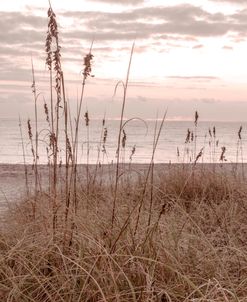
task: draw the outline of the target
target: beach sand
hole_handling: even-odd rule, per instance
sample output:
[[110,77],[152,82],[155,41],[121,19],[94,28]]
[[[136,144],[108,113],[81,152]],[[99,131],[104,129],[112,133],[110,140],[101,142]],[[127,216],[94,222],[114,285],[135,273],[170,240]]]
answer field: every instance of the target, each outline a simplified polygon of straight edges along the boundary
[[[0,164],[0,211],[2,211],[12,203],[20,200],[26,196],[25,173],[24,165],[6,164]],[[197,164],[195,169],[211,170],[215,169],[217,171],[223,173],[230,173],[237,170],[241,175],[243,170],[246,175],[247,169],[247,164],[242,165],[238,164],[239,165],[234,164],[224,163],[223,165],[217,164]],[[134,178],[148,170],[148,164],[132,164],[131,167],[127,164],[121,166],[120,174],[130,175]],[[192,169],[192,164],[155,164],[154,169],[155,173],[168,172],[175,169],[179,170],[182,169]],[[38,169],[40,177],[39,186],[40,190],[48,190],[49,170],[47,165],[39,165]],[[113,183],[115,167],[115,165],[104,165],[100,171],[97,172],[104,181],[109,181]],[[31,165],[27,165],[28,186],[31,193],[34,189],[34,172]],[[79,182],[86,179],[86,165],[78,165],[78,176]],[[66,168],[62,167],[58,169],[58,176],[60,181],[64,181],[65,169]],[[89,174],[93,177],[96,165],[89,165]]]
[[[25,172],[25,168],[24,165],[18,164],[0,164],[0,211],[7,206],[12,203],[20,200],[27,195]],[[49,183],[49,169],[47,165],[38,165],[39,181],[39,190],[47,190]],[[113,165],[105,165],[101,167],[100,172],[98,169],[98,173],[105,181],[109,181],[114,175],[114,171],[115,169]],[[31,194],[34,190],[34,171],[32,165],[27,165],[27,173],[28,187]],[[77,169],[79,182],[86,180],[86,165],[78,165]],[[132,170],[141,173],[147,169],[149,165],[132,165]],[[58,169],[58,177],[60,181],[64,180],[65,173],[65,169],[66,168],[62,167]],[[89,172],[92,177],[94,176],[96,165],[89,165]],[[161,168],[161,165],[158,166]],[[127,170],[127,164],[126,167]]]

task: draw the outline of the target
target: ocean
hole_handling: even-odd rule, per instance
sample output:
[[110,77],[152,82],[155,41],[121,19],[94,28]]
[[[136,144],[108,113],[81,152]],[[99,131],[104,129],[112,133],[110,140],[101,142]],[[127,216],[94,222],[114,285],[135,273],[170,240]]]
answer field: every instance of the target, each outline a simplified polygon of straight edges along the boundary
[[[155,163],[172,163],[193,162],[202,150],[201,155],[198,159],[198,162],[211,163],[213,162],[218,163],[222,161],[231,163],[234,162],[247,162],[247,156],[246,152],[247,142],[247,123],[233,122],[198,122],[196,130],[193,121],[165,121],[164,126],[160,134],[155,153],[154,160]],[[111,163],[116,161],[116,156],[117,142],[119,127],[119,121],[115,120],[106,120],[104,127],[107,129],[107,134],[104,152],[102,144],[100,145],[102,134],[102,120],[91,120],[87,129],[83,118],[80,124],[78,162],[94,164],[99,160],[103,164]],[[31,164],[33,161],[30,141],[28,137],[28,132],[27,121],[21,120],[22,127],[23,141],[21,138],[20,128],[18,119],[0,118],[0,163],[17,164],[23,163],[23,148],[26,162]],[[149,163],[152,156],[154,141],[155,126],[156,122],[152,120],[143,121],[141,120],[133,120],[126,123],[124,129],[126,137],[125,148],[121,147],[121,161],[127,163],[131,161],[134,163]],[[38,122],[39,140],[39,164],[46,164],[48,161],[47,150],[49,143],[49,129],[48,124],[44,121]],[[60,136],[59,160],[64,163],[64,131],[61,129]],[[188,134],[188,128],[191,134],[190,139],[186,141]],[[157,123],[156,135],[161,122]],[[223,158],[221,158],[223,149],[225,150]],[[240,135],[238,133],[241,126],[242,128]],[[31,121],[33,129],[35,124]],[[131,152],[135,149],[134,155]]]

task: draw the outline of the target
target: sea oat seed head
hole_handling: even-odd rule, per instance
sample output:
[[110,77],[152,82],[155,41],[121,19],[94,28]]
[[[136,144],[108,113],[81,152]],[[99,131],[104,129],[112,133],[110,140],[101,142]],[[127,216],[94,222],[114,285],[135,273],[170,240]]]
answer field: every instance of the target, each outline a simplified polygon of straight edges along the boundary
[[195,122],[194,120],[195,126],[197,126],[199,116],[197,111],[195,111]]
[[89,125],[89,118],[88,111],[86,111],[84,115],[85,121],[87,128]]
[[242,130],[242,124],[239,129],[238,134],[239,140],[243,139],[242,138],[241,134]]

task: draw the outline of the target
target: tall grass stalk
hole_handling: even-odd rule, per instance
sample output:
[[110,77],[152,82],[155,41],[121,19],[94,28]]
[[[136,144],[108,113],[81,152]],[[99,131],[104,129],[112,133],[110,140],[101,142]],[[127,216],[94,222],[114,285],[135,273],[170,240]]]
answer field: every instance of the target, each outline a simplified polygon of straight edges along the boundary
[[[57,198],[58,191],[57,187],[58,183],[58,172],[59,152],[59,148],[58,144],[60,135],[60,110],[62,107],[62,100],[63,102],[65,117],[65,139],[67,139],[67,109],[65,93],[64,80],[61,62],[61,47],[59,43],[59,36],[58,27],[55,14],[49,0],[48,19],[48,28],[46,40],[46,64],[50,73],[50,87],[51,119],[51,123],[50,144],[52,151],[53,162],[52,163],[53,167],[52,192],[51,201],[52,199],[53,223],[53,238],[55,238],[57,225],[57,210],[59,205]],[[54,105],[53,92],[53,70],[54,72],[54,76],[56,96],[56,102]],[[66,200],[68,196],[68,178],[66,181]],[[67,158],[66,160],[66,175],[68,172]],[[65,151],[65,152],[67,156],[67,151]]]
[[97,152],[97,156],[94,173],[93,176],[92,186],[94,187],[95,185],[97,174],[99,168],[100,162],[100,156],[102,151],[104,156],[104,154],[105,144],[107,136],[107,131],[105,134],[106,127],[105,129],[106,115],[104,112],[104,116],[102,120],[101,127],[99,142],[99,143],[97,147],[98,148]]
[[194,155],[193,160],[195,161],[197,153],[197,136],[198,120],[199,116],[197,111],[195,111],[194,127]]
[[32,76],[32,90],[34,98],[35,117],[35,150],[34,165],[35,183],[35,191],[34,195],[35,199],[34,214],[35,215],[38,192],[38,122],[37,103],[38,97],[36,89],[35,73],[34,70],[33,60],[31,57]]
[[73,176],[74,190],[74,195],[75,213],[77,209],[77,198],[76,194],[77,178],[77,164],[78,144],[78,139],[79,127],[81,115],[82,105],[84,97],[85,88],[87,77],[91,76],[92,66],[92,61],[93,57],[92,52],[93,44],[93,40],[89,51],[89,52],[84,58],[84,69],[82,75],[83,76],[82,83],[81,91],[78,110],[75,125],[75,129],[73,145],[73,151],[72,166],[73,170],[72,174]]
[[133,240],[134,240],[136,236],[140,218],[142,208],[145,196],[149,178],[152,167],[152,162],[153,164],[155,154],[159,140],[164,124],[167,113],[167,109],[164,113],[155,141],[152,152],[152,155],[150,163],[148,167],[144,181],[142,185],[143,186],[141,194],[138,201],[132,208],[124,222],[118,234],[111,245],[111,249],[110,252],[112,253],[115,251],[117,244],[130,222],[130,220],[134,213],[138,207],[138,211],[133,233]]
[[124,92],[123,96],[121,113],[120,120],[119,130],[118,135],[117,150],[117,154],[116,173],[115,178],[114,195],[113,199],[112,216],[111,222],[112,226],[113,227],[115,219],[116,203],[117,198],[117,194],[119,178],[119,171],[120,155],[121,139],[122,129],[124,114],[125,107],[127,95],[128,86],[129,82],[130,70],[134,51],[135,43],[136,42],[133,42],[130,55],[127,73],[125,83],[123,83],[123,88]]
[[65,136],[65,201],[66,201],[64,217],[65,222],[64,223],[64,240],[63,244],[65,248],[66,243],[66,239],[68,230],[68,217],[70,209],[71,203],[70,204],[71,194],[71,188],[69,180],[69,168],[70,160],[72,160],[72,149],[70,140],[68,132],[68,103],[66,99],[65,92],[65,91],[64,75],[62,71],[61,75],[62,89],[63,100],[64,112],[64,116]]
[[238,167],[239,161],[239,154],[240,156],[241,164],[241,168],[243,180],[245,178],[244,167],[243,153],[242,136],[242,127],[243,129],[242,125],[241,125],[238,131],[238,137],[237,146],[236,163],[236,167]]
[[215,167],[216,159],[216,128],[214,125],[213,130],[213,163]]
[[152,169],[155,153],[157,148],[161,133],[161,132],[163,128],[167,113],[168,109],[166,109],[162,118],[162,120],[160,126],[158,130],[157,136],[154,143],[153,148],[151,159],[146,176],[144,184],[142,193],[140,198],[138,210],[135,227],[134,230],[134,238],[136,235],[139,224],[140,217],[143,204],[146,191],[149,177],[150,173]]
[[[33,159],[33,163],[32,167],[36,166],[35,165],[35,152],[34,148],[33,135],[31,123],[30,119],[28,117],[27,123],[28,131],[28,135],[31,148],[31,151]],[[32,203],[32,214],[33,218],[35,218],[37,195],[34,197],[34,201]]]
[[90,143],[90,130],[89,132],[90,121],[88,111],[87,109],[84,115],[86,128],[87,144],[86,161],[86,180],[87,194],[87,198],[89,194],[90,181],[89,168],[89,167]]
[[19,124],[20,134],[22,149],[23,161],[24,167],[25,181],[25,185],[27,197],[29,197],[29,189],[28,178],[28,174],[26,160],[26,154],[24,144],[23,133],[22,129],[22,125],[20,115],[19,117]]
[[[152,159],[151,164],[151,172],[150,189],[150,203],[149,208],[148,221],[147,226],[149,229],[151,222],[152,211],[153,205],[153,192],[154,186],[153,188],[154,180],[154,162]],[[158,122],[158,114],[157,112],[155,123],[154,135],[153,140],[153,151],[155,147],[155,146],[157,130]]]

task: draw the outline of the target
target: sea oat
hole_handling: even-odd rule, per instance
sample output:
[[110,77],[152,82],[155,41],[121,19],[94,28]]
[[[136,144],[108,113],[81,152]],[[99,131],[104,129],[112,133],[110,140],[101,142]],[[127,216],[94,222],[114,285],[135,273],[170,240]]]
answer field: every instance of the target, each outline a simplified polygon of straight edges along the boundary
[[192,130],[191,132],[191,142],[195,141],[194,140],[194,134]]
[[27,122],[28,126],[28,131],[29,139],[32,140],[32,135],[33,137],[32,131],[31,122],[29,118]]
[[242,124],[239,129],[238,134],[239,140],[243,139],[242,138],[241,134],[242,130]]
[[136,145],[134,145],[131,151],[130,158],[129,157],[130,161],[132,161],[132,159],[136,151]]
[[89,125],[89,118],[88,111],[86,111],[84,115],[85,121],[87,128]]
[[68,146],[66,146],[68,153],[68,161],[71,160],[72,160],[72,149],[70,141],[68,137],[66,139],[66,145]]
[[94,56],[93,56],[90,51],[90,53],[87,54],[84,58],[84,70],[83,72],[84,80],[86,80],[88,76],[94,77],[95,76],[91,75],[92,67],[92,61]]
[[224,146],[221,148],[222,150],[220,157],[220,161],[222,161],[220,162],[227,161],[225,157],[226,147]]
[[194,121],[196,128],[197,126],[199,116],[197,111],[195,111],[195,119]]
[[48,107],[45,101],[44,103],[44,110],[46,118],[46,120],[48,123],[49,124],[50,123],[49,118],[49,112]]
[[189,143],[190,141],[191,133],[190,129],[187,129],[187,134],[186,138],[185,143]]
[[126,140],[127,138],[125,130],[123,129],[122,133],[123,131],[122,143],[122,148],[125,148],[126,144]]
[[106,142],[107,137],[108,133],[108,131],[106,127],[104,128],[103,141],[104,145]]
[[214,125],[213,130],[213,135],[215,139],[216,137],[216,127]]
[[201,148],[200,152],[197,154],[194,164],[196,164],[201,157],[202,157],[204,148]]
[[212,132],[210,128],[208,129],[210,130],[208,130],[210,138],[212,138]]

